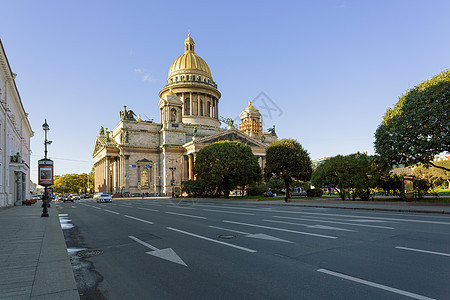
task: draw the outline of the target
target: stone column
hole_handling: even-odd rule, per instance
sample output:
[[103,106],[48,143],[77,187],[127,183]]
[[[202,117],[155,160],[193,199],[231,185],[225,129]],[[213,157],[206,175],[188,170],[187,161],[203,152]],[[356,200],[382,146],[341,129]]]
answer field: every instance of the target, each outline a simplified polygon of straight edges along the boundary
[[26,199],[27,191],[26,178],[26,174],[24,173],[22,173],[22,200],[28,200]]
[[109,192],[111,188],[110,175],[110,159],[107,155],[106,160],[106,188],[106,192]]
[[215,118],[218,119],[218,99],[215,99],[216,104],[215,105]]
[[16,194],[15,205],[22,205],[22,172],[14,172],[16,173],[16,177],[17,185]]
[[192,95],[193,96],[192,92],[190,92],[190,114],[192,117],[193,113],[193,99]]
[[192,154],[188,154],[188,179],[191,180],[192,180],[193,176],[193,163]]

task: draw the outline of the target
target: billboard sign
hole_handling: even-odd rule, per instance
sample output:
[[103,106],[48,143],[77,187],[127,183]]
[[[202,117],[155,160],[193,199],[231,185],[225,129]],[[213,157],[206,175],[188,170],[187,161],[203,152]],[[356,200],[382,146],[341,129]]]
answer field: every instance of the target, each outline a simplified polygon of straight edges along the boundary
[[49,159],[42,159],[38,161],[38,184],[43,186],[52,185],[53,185],[53,161]]

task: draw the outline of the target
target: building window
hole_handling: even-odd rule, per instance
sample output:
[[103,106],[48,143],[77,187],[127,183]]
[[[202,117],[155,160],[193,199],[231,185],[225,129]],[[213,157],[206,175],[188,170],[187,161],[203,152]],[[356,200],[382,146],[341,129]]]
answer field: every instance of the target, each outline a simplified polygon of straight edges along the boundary
[[183,76],[181,76],[181,80],[184,80],[185,77]]
[[185,115],[190,115],[190,100],[191,99],[187,98],[184,100],[185,110]]
[[175,80],[178,81],[178,76],[177,77],[176,75]]
[[206,114],[209,118],[210,116],[210,112],[211,106],[210,101],[207,101],[206,112]]
[[203,116],[204,115],[203,108],[203,101],[204,100],[200,99],[200,105],[199,103],[200,107],[200,115]]

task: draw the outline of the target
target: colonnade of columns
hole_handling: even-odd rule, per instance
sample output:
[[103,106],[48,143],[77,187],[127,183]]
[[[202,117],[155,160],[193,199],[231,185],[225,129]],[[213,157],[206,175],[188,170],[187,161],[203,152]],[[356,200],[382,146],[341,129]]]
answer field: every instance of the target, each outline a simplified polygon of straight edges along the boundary
[[207,94],[190,92],[188,93],[182,93],[178,94],[184,104],[183,106],[182,113],[185,116],[204,116],[213,118],[218,119],[219,114],[218,111],[218,99],[215,97]]

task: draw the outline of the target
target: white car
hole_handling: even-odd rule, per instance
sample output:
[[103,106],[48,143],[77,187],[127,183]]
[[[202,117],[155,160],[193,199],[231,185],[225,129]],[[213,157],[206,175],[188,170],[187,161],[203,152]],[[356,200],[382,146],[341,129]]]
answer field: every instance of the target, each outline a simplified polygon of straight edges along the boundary
[[73,200],[80,200],[80,196],[76,194],[72,194],[71,196]]
[[112,198],[110,194],[106,193],[102,193],[98,195],[96,199],[97,201],[97,203],[103,203],[110,202],[110,203],[112,202]]

